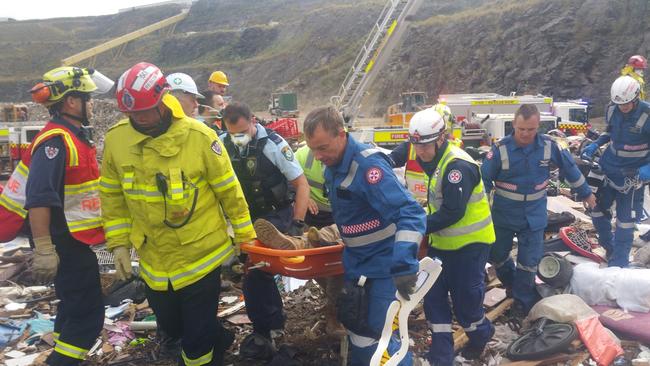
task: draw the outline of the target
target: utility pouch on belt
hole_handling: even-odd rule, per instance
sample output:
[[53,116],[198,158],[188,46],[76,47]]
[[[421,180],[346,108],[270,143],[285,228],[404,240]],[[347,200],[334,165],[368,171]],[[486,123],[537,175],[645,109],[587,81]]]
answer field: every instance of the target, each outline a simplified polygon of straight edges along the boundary
[[368,296],[368,286],[365,286],[367,278],[365,276],[361,276],[357,283],[346,281],[342,290],[337,300],[337,318],[342,323],[345,328],[358,335],[378,339],[381,334],[370,329],[368,325],[368,309],[369,305]]

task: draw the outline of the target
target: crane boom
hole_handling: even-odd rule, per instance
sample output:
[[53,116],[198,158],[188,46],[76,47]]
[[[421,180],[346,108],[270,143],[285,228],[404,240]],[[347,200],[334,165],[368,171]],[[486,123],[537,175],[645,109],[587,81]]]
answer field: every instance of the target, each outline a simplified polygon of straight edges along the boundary
[[377,74],[389,60],[392,53],[402,39],[408,27],[407,17],[415,13],[424,0],[388,0],[362,47],[341,86],[337,95],[332,97],[331,101],[338,110],[342,112],[346,119],[346,123],[351,126],[358,113],[366,88],[371,85]]

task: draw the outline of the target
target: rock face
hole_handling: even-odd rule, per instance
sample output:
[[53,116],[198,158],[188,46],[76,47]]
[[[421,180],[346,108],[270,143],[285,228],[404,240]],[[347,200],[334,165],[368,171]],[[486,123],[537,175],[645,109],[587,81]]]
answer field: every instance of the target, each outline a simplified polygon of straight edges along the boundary
[[[401,47],[396,50],[387,66],[368,91],[363,110],[367,114],[381,115],[388,105],[397,102],[401,91],[426,90],[431,100],[440,93],[492,92],[542,93],[560,99],[584,97],[594,102],[594,115],[601,114],[609,92],[609,87],[628,57],[634,53],[650,55],[650,3],[646,0],[524,0],[515,2],[502,0],[427,0],[416,15]],[[335,94],[385,1],[378,0],[198,0],[192,7],[188,18],[178,24],[174,34],[156,33],[130,43],[120,58],[114,59],[110,53],[97,56],[96,67],[115,79],[127,68],[139,61],[153,61],[166,72],[185,72],[194,77],[201,89],[206,88],[209,73],[217,69],[225,70],[231,81],[230,93],[236,99],[246,101],[256,109],[265,109],[270,92],[278,90],[297,90],[302,109],[328,102],[331,95]],[[59,60],[72,54],[178,12],[178,7],[161,7],[146,11],[140,10],[103,17],[0,23],[0,44],[6,52],[0,55],[0,101],[28,100],[27,90],[44,71],[60,64]],[[37,39],[29,36],[31,27],[47,30]]]
[[410,32],[398,54],[393,57],[388,76],[375,85],[378,100],[397,100],[399,93],[405,90],[424,90],[431,96],[441,93],[457,93],[461,92],[538,93],[553,96],[558,100],[584,97],[594,102],[594,114],[599,115],[608,100],[609,87],[630,55],[650,53],[650,2],[643,0],[613,2],[605,0],[551,0],[553,1],[485,2],[482,6],[456,13],[451,16],[435,16],[419,22]]

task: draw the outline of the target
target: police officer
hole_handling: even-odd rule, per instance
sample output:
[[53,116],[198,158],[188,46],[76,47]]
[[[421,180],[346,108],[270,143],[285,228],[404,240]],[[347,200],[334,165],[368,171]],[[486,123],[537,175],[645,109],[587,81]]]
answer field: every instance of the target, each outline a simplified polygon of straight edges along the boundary
[[[221,135],[237,176],[241,183],[253,220],[262,218],[272,223],[279,230],[292,236],[301,236],[304,232],[304,223],[309,197],[309,185],[288,143],[272,130],[266,129],[255,121],[248,106],[242,103],[232,102],[223,111],[223,117],[228,133]],[[282,307],[282,300],[272,274],[255,269],[248,272],[244,279],[243,288],[248,316],[253,323],[254,331],[241,343],[240,354],[246,358],[268,359],[272,356],[272,335],[278,334],[277,330],[283,329],[285,318]]]
[[432,341],[428,356],[429,362],[434,365],[453,365],[454,353],[452,330],[452,311],[447,297],[450,293],[456,318],[469,337],[469,342],[462,355],[469,359],[478,359],[494,332],[494,328],[484,314],[483,302],[485,291],[484,272],[490,249],[495,237],[488,200],[481,179],[478,164],[463,150],[447,141],[446,125],[441,115],[432,108],[416,113],[411,119],[409,129],[409,139],[417,155],[417,159],[426,174],[426,185],[428,193],[427,233],[429,238],[428,256],[440,258],[443,264],[442,273],[426,296],[424,310],[432,332]]
[[[418,271],[417,249],[425,230],[425,215],[423,210],[400,184],[392,171],[389,158],[377,150],[359,143],[345,132],[343,117],[332,107],[320,107],[309,113],[304,122],[304,129],[306,140],[316,159],[325,164],[325,183],[335,219],[345,245],[343,256],[346,283],[338,305],[339,318],[348,331],[351,347],[351,365],[368,365],[377,345],[377,340],[383,326],[389,304],[394,300],[396,288],[407,300],[414,289]],[[392,355],[399,347],[399,338],[392,336],[387,351]],[[409,366],[412,362],[412,355],[408,354],[401,364]],[[358,309],[361,304],[368,304],[360,315],[351,309]]]
[[117,94],[118,108],[129,116],[115,125],[106,133],[101,182],[102,213],[108,248],[114,253],[118,276],[123,279],[131,276],[130,248],[136,248],[140,258],[140,275],[146,283],[146,295],[161,328],[173,338],[181,338],[181,365],[222,365],[224,352],[234,340],[232,334],[224,330],[216,318],[220,287],[220,266],[231,258],[235,251],[227,232],[226,214],[233,228],[235,246],[253,240],[255,235],[242,191],[230,164],[228,155],[214,131],[203,124],[185,115],[178,100],[169,93],[169,87],[162,72],[154,65],[142,61],[122,74],[118,83]]
[[[584,177],[578,169],[569,151],[559,147],[551,137],[537,133],[541,116],[534,105],[523,104],[516,112],[513,126],[514,132],[493,145],[481,168],[485,188],[488,193],[494,188],[494,196],[492,212],[496,236],[496,241],[490,252],[490,262],[496,267],[498,278],[507,288],[511,288],[515,302],[513,311],[517,315],[525,315],[536,302],[538,298],[534,282],[538,264],[543,254],[543,235],[547,222],[546,190],[550,174],[550,163],[555,164],[571,187],[577,191],[578,198],[586,202],[589,207],[595,207],[595,199]],[[516,268],[509,254],[512,248],[513,239],[516,235],[518,242],[517,263]]]
[[[629,255],[634,233],[634,202],[643,195],[643,183],[650,181],[650,166],[648,162],[650,138],[650,124],[647,120],[650,113],[650,104],[639,99],[641,85],[630,76],[620,76],[611,86],[611,103],[606,109],[606,121],[607,129],[596,141],[585,148],[581,156],[584,159],[591,159],[599,147],[609,142],[609,147],[605,149],[599,163],[605,175],[605,185],[599,188],[597,205],[591,214],[593,223],[599,234],[599,243],[607,250],[608,266],[628,267]],[[616,204],[616,228],[613,235],[611,224],[612,215],[610,209],[615,200]],[[643,199],[638,200],[642,206]]]
[[[99,173],[95,148],[84,127],[88,126],[92,113],[91,93],[106,93],[114,83],[96,70],[73,67],[60,67],[43,74],[43,81],[31,89],[33,100],[46,106],[52,118],[33,140],[28,154],[18,165],[0,199],[0,216],[2,220],[3,231],[11,231],[11,236],[15,236],[21,228],[23,219],[28,215],[35,247],[32,269],[35,279],[47,283],[54,279],[57,296],[60,300],[54,330],[55,348],[46,361],[50,365],[76,365],[81,363],[102,329],[104,314],[97,259],[90,246],[105,242],[101,222],[98,187]],[[13,219],[5,216],[13,214]]]

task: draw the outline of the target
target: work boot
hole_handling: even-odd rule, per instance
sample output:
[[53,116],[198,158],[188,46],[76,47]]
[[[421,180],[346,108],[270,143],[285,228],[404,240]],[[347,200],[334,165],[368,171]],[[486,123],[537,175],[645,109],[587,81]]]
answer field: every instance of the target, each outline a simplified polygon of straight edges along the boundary
[[235,338],[234,333],[229,330],[224,328],[222,324],[218,324],[219,329],[220,327],[214,349],[213,360],[213,365],[223,365],[225,353],[231,346],[234,342]]
[[275,347],[270,337],[266,337],[256,332],[253,332],[244,338],[240,346],[239,354],[243,359],[265,360],[269,360],[273,358],[276,352]]
[[310,226],[307,232],[307,240],[308,246],[314,248],[319,247],[321,246],[320,237],[319,233],[317,228],[312,226],[311,228]]
[[303,239],[289,236],[282,233],[269,221],[262,219],[257,219],[254,224],[254,228],[257,234],[257,238],[267,247],[275,249],[292,250],[303,249],[305,245]]
[[486,344],[481,347],[479,347],[468,345],[461,351],[461,355],[467,360],[480,360],[483,354],[486,347],[487,343],[491,340],[495,333],[495,328],[493,324],[490,324],[490,333],[487,339]]
[[160,345],[159,352],[159,357],[167,359],[176,359],[180,358],[181,354],[181,339],[173,337],[168,333],[158,327],[157,332],[157,337]]
[[314,227],[310,227],[307,233],[307,240],[309,247],[321,247],[326,246],[337,245],[341,240],[341,238],[336,225],[331,225],[323,228],[319,230]]

